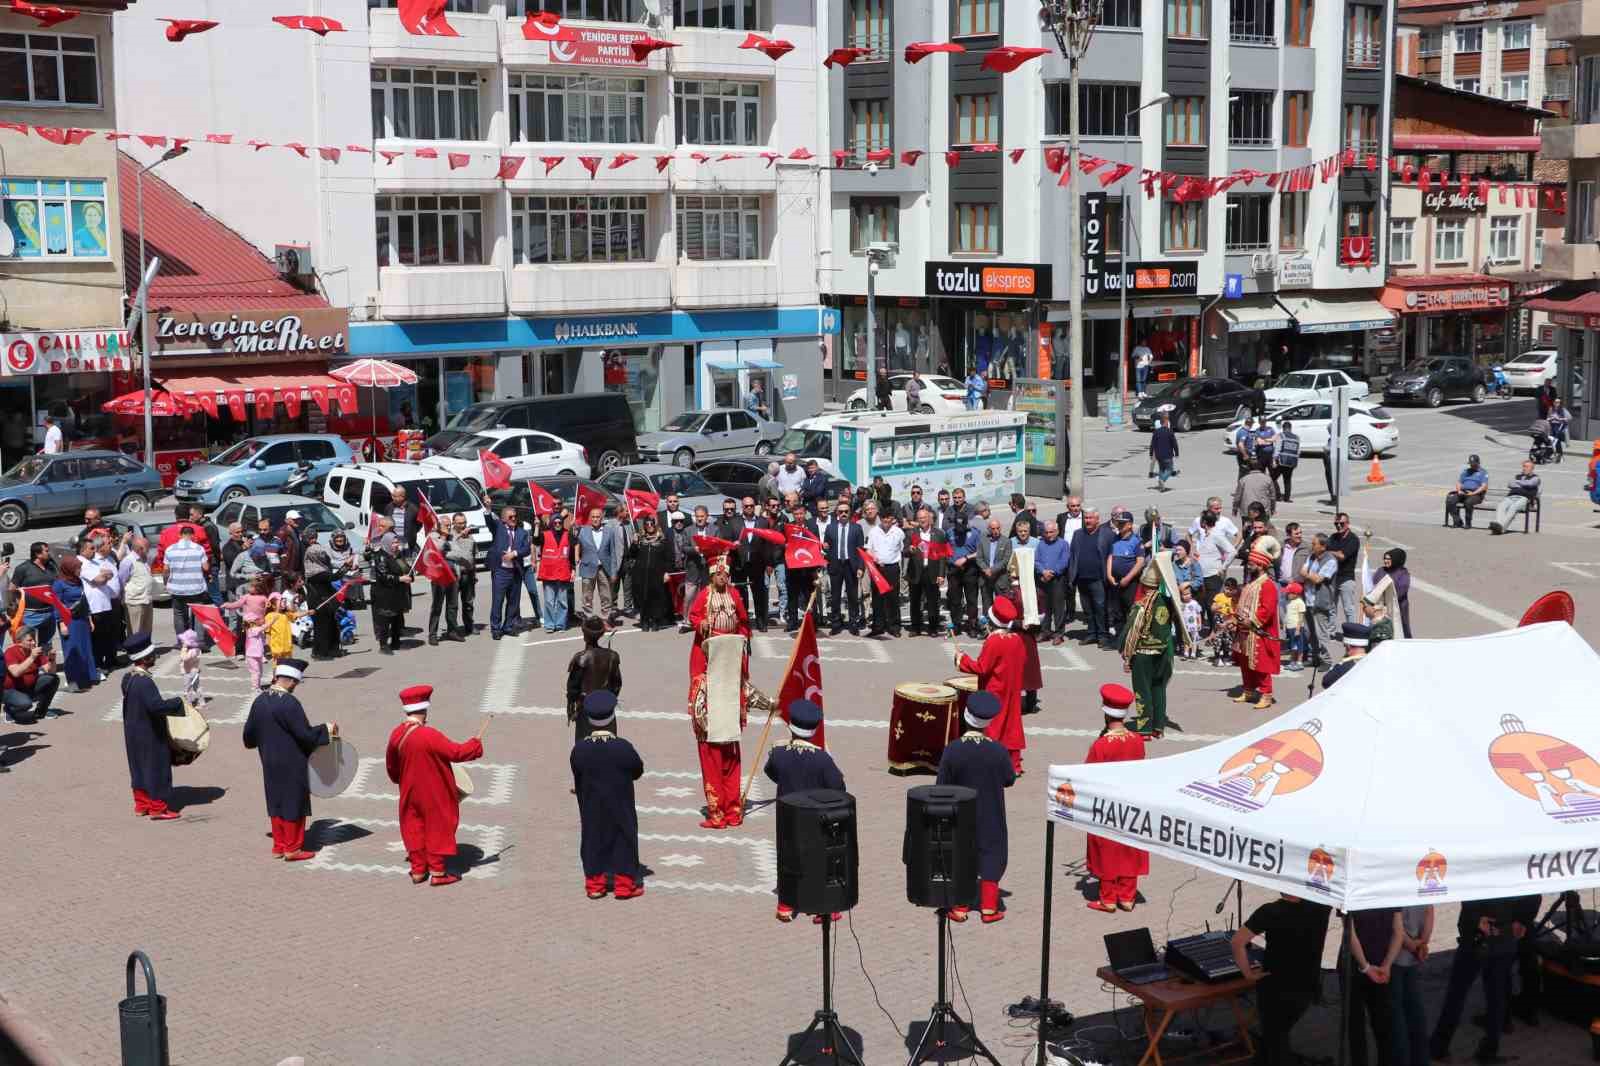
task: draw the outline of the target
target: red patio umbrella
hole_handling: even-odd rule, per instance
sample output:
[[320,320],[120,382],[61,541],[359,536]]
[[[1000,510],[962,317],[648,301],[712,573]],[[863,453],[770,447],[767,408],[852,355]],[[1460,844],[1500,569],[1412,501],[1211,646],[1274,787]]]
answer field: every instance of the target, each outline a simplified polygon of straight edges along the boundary
[[[201,410],[199,402],[189,397],[180,396],[161,389],[152,389],[150,400],[150,408],[152,415],[160,417],[187,417]],[[145,390],[139,389],[116,397],[102,404],[102,410],[109,413],[124,415],[143,415],[145,408]]]
[[[364,358],[334,369],[329,372],[332,377],[356,386],[385,389],[416,384],[418,379],[416,374],[400,364],[385,360]],[[372,413],[372,436],[376,436],[376,408],[374,403]]]

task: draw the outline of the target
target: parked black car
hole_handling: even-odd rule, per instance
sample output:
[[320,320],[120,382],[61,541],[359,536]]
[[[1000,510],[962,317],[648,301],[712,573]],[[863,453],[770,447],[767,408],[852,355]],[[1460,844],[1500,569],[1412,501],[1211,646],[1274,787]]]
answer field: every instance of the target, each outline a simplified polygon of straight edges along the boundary
[[588,450],[593,474],[598,475],[636,459],[637,437],[631,409],[623,393],[599,392],[477,402],[454,415],[447,427],[431,436],[426,443],[434,453],[441,452],[465,435],[486,429],[503,428],[539,430],[582,446]]
[[[554,475],[531,479],[569,509],[576,512],[576,495],[579,484],[586,486],[591,493],[597,493],[607,499],[605,514],[609,520],[624,512],[624,502],[621,497],[609,492],[594,480],[562,475]],[[508,490],[493,490],[489,495],[489,502],[496,512],[508,504],[517,509],[519,521],[530,522],[534,515],[529,481],[516,481]]]
[[1242,409],[1258,415],[1266,411],[1264,392],[1227,378],[1206,376],[1148,385],[1146,398],[1138,403],[1132,413],[1133,423],[1141,430],[1151,430],[1162,413],[1170,416],[1172,428],[1179,432],[1187,432],[1201,425],[1230,423]]
[[[693,469],[725,495],[737,498],[754,493],[761,478],[765,475],[769,463],[775,461],[774,455],[752,455],[741,457],[727,457],[703,460],[695,463]],[[849,483],[843,479],[829,477],[828,496],[832,499],[849,488]]]
[[1482,403],[1488,394],[1488,372],[1465,355],[1439,355],[1400,369],[1390,376],[1384,390],[1384,400],[1388,403],[1421,403],[1432,408],[1439,407],[1446,399],[1468,399],[1475,403]]

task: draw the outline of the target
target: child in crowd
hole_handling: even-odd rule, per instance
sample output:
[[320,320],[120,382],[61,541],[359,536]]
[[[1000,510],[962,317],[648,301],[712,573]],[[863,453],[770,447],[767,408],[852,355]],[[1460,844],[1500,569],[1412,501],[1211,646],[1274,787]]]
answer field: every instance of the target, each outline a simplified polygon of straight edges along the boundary
[[309,612],[295,610],[285,602],[285,594],[276,594],[269,599],[269,609],[263,621],[265,631],[267,650],[273,661],[275,674],[277,663],[294,655],[293,622]]
[[265,620],[269,607],[273,582],[273,578],[266,574],[258,574],[247,587],[247,591],[236,600],[224,604],[224,608],[237,608],[240,613],[240,626],[243,636],[242,647],[254,689],[260,689],[262,682],[261,674],[265,653]]
[[1286,668],[1291,671],[1301,671],[1307,646],[1306,624],[1306,607],[1303,596],[1303,586],[1297,582],[1292,582],[1285,588],[1288,598],[1284,614],[1284,636],[1290,656],[1290,661]]
[[1235,621],[1235,610],[1240,591],[1239,582],[1234,578],[1228,578],[1224,583],[1222,590],[1214,597],[1212,603],[1213,625],[1210,637],[1212,648],[1212,665],[1223,665],[1231,663]]
[[201,691],[201,675],[200,671],[201,643],[199,635],[191,628],[178,634],[177,638],[180,649],[180,665],[184,678],[184,696],[197,706],[209,702],[209,697],[204,696]]
[[1199,647],[1202,612],[1200,602],[1194,598],[1192,586],[1187,582],[1180,584],[1182,606],[1181,621],[1189,637],[1189,645],[1184,657],[1194,659],[1200,656]]

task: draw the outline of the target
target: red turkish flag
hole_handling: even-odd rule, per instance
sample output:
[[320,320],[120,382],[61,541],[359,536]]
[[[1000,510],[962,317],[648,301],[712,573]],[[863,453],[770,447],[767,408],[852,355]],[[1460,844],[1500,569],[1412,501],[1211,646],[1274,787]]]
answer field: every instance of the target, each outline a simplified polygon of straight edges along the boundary
[[355,386],[347,384],[336,386],[333,394],[342,413],[346,415],[355,415],[358,410],[358,401]]
[[1048,54],[1048,49],[1040,47],[1004,46],[990,50],[984,57],[980,64],[982,68],[1004,73],[1012,72],[1024,63]]
[[1010,160],[1013,164],[1019,163],[1024,153],[1024,148],[1014,148],[1008,153]]
[[368,583],[368,579],[359,575],[354,576],[344,579],[334,596],[335,600],[343,604],[349,591],[362,585]]
[[534,513],[540,517],[547,517],[555,513],[559,506],[559,502],[555,496],[535,482],[530,481],[529,486],[531,502]]
[[776,545],[784,545],[788,541],[784,533],[774,529],[751,526],[744,529],[741,535],[746,539],[760,539]]
[[766,162],[766,169],[770,169],[781,156],[779,154],[771,152],[763,152],[759,154]]
[[209,604],[194,603],[189,606],[193,617],[212,638],[225,656],[232,657],[236,654],[237,647],[235,634],[229,627],[216,606]]
[[614,156],[612,160],[607,167],[608,170],[614,170],[626,165],[636,160],[638,156],[625,152],[620,152]]
[[274,400],[271,392],[267,390],[256,391],[254,400],[258,419],[271,419],[273,411]]
[[198,19],[163,18],[158,20],[168,23],[165,33],[166,39],[170,42],[180,42],[190,35],[204,32],[216,27],[220,23],[214,20]]
[[539,161],[545,165],[545,175],[549,175],[560,163],[564,161],[565,156],[557,155],[555,156],[540,156]]
[[398,0],[398,19],[409,34],[448,37],[459,37],[458,33],[445,19],[445,0]]
[[526,157],[516,156],[501,156],[496,176],[502,180],[509,180],[515,178],[523,165],[526,161]]
[[912,534],[911,543],[915,550],[920,550],[927,561],[937,561],[953,557],[953,546],[947,541],[942,542],[930,537],[924,540],[920,532]]
[[76,128],[61,128],[41,126],[34,126],[35,131],[40,138],[57,145],[74,146],[80,144],[90,136],[93,131]]
[[738,47],[742,49],[763,51],[770,59],[777,61],[794,49],[794,45],[786,40],[770,39],[758,34],[750,33]]
[[298,142],[288,142],[281,146],[291,149],[303,158],[309,158],[307,146]]
[[866,161],[874,163],[886,163],[891,159],[893,154],[892,149],[885,148],[883,149],[873,150],[866,153]]
[[550,12],[542,11],[537,13],[529,12],[522,26],[522,33],[525,40],[570,43],[580,40],[576,31],[562,25],[558,16]]
[[657,493],[635,489],[625,489],[624,494],[630,521],[636,521],[644,515],[656,513],[660,508],[660,497]]
[[723,555],[737,548],[737,543],[718,537],[709,535],[695,534],[691,537],[694,544],[708,562]]
[[415,158],[435,160],[439,157],[436,149],[429,147],[419,148],[414,150]]
[[586,522],[591,511],[597,509],[604,514],[609,500],[603,490],[580,483],[575,494],[575,516],[577,521]]
[[914,166],[923,154],[927,153],[923,150],[906,150],[901,153],[900,157],[900,161],[907,166]]
[[14,13],[36,19],[41,28],[48,28],[77,17],[79,12],[56,6],[34,4],[26,0],[12,0],[11,7]]
[[466,166],[470,161],[470,155],[467,153],[450,152],[447,156],[449,168],[452,171]]
[[432,537],[427,537],[424,542],[413,566],[413,572],[426,578],[435,585],[446,586],[455,584],[457,579],[453,569],[446,560],[437,543]]
[[418,493],[418,514],[417,518],[418,524],[425,532],[431,532],[435,529],[440,527],[441,523],[437,514],[425,493]]
[[243,394],[239,392],[231,392],[226,395],[226,399],[230,415],[235,422],[244,422],[247,417],[245,400]]
[[325,414],[329,411],[329,396],[326,387],[322,386],[311,386],[308,391],[312,400],[321,411]]
[[801,161],[808,160],[814,157],[813,153],[808,149],[804,147],[799,147],[794,150],[788,155],[788,159]]
[[[823,706],[822,668],[815,627],[816,615],[807,611],[796,640],[789,673],[783,680],[777,700],[780,713],[787,725],[789,718],[788,708],[794,701],[803,699],[815,703],[819,708]],[[820,723],[810,742],[825,748],[824,723]]]
[[208,133],[205,138],[206,143],[229,145],[233,144],[233,134]]
[[504,460],[487,450],[480,450],[478,454],[483,474],[483,486],[485,490],[496,489],[510,489],[511,483],[512,469]]
[[218,406],[215,394],[207,390],[198,394],[195,398],[207,415],[214,419],[218,417]]
[[678,47],[677,43],[668,41],[650,36],[646,36],[630,42],[630,49],[635,62],[644,62],[652,52],[664,49]]
[[664,155],[656,158],[655,163],[655,167],[658,173],[662,172],[672,163],[672,157],[669,155]]
[[62,625],[70,624],[71,618],[71,612],[57,597],[50,586],[41,585],[23,587],[23,597],[54,606]]
[[944,153],[945,162],[949,168],[954,169],[958,168],[960,164],[960,153],[952,150]]
[[861,558],[877,592],[881,595],[886,594],[890,591],[891,586],[866,549],[858,549],[858,554]]
[[384,150],[380,149],[378,152],[384,159],[386,166],[392,166],[393,162],[404,154],[403,151],[389,150]]
[[579,156],[578,161],[591,175],[592,180],[595,177],[601,158],[596,156]]
[[813,535],[803,525],[787,524],[784,531],[787,538],[785,549],[785,565],[791,569],[820,568],[823,564],[823,546],[821,540]]
[[282,399],[286,415],[291,419],[298,419],[301,407],[301,400],[299,388],[292,388],[283,392]]
[[346,144],[344,151],[351,153],[372,154],[372,149],[361,145],[353,144]]
[[960,54],[966,51],[963,45],[952,43],[927,42],[912,42],[907,45],[904,51],[904,59],[909,64],[915,64],[930,55],[936,53]]
[[272,21],[287,28],[305,30],[324,37],[331,32],[344,32],[344,26],[335,19],[319,16],[293,15],[295,16],[273,16]]
[[836,65],[841,66],[847,66],[857,60],[870,54],[870,50],[865,48],[848,47],[834,48],[823,61],[824,66],[830,68]]
[[340,149],[336,147],[324,146],[319,146],[317,150],[321,158],[334,163],[338,163],[342,154]]

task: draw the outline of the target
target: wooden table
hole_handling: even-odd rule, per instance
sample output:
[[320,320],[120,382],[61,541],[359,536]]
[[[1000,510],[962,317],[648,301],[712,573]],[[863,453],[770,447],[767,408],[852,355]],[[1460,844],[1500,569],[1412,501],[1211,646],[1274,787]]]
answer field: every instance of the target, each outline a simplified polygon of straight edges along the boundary
[[1221,982],[1203,982],[1190,977],[1176,974],[1163,980],[1137,985],[1124,980],[1109,967],[1101,967],[1096,971],[1099,978],[1141,1002],[1148,1045],[1137,1066],[1148,1063],[1163,1066],[1159,1043],[1173,1019],[1178,1013],[1214,1005],[1227,1000],[1238,1026],[1239,1038],[1200,1052],[1192,1052],[1166,1060],[1175,1062],[1239,1045],[1244,1049],[1243,1055],[1212,1060],[1220,1064],[1246,1061],[1255,1055],[1241,998],[1257,982],[1243,977]]

